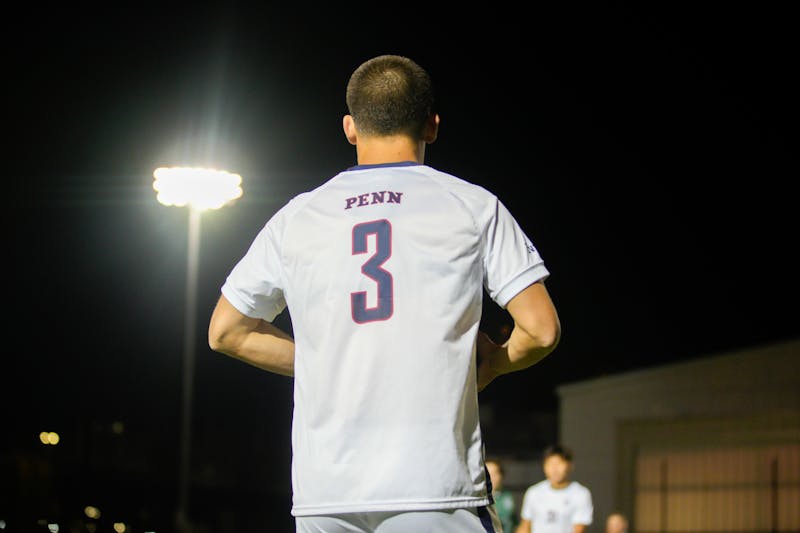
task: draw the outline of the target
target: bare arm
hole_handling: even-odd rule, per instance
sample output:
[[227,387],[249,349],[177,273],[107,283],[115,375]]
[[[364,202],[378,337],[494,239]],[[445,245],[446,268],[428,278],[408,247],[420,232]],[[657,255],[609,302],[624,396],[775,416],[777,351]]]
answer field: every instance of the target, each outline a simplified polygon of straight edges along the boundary
[[582,524],[574,524],[573,529],[573,533],[585,533],[586,531],[587,526]]
[[506,307],[514,321],[514,327],[508,340],[503,345],[497,345],[483,333],[479,333],[477,348],[479,361],[478,372],[478,390],[482,390],[498,376],[527,368],[538,362],[554,350],[560,340],[561,328],[557,312],[543,282],[537,282],[526,288],[509,301]]
[[521,519],[521,521],[514,533],[531,533],[531,520]]
[[289,335],[270,323],[263,320],[246,316],[237,310],[224,296],[220,297],[211,317],[208,333],[208,341],[211,349],[235,358],[262,369],[286,376],[294,376],[294,341]]

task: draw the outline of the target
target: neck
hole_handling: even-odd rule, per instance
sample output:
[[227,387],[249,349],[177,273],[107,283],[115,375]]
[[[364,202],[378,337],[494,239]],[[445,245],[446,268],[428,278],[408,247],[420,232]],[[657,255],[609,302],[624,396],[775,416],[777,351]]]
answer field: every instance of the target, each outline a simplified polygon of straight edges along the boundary
[[425,145],[424,141],[415,141],[406,136],[398,135],[396,136],[380,137],[376,136],[370,137],[359,137],[357,145],[357,161],[359,165],[392,163],[406,161],[413,161],[422,164],[424,160]]

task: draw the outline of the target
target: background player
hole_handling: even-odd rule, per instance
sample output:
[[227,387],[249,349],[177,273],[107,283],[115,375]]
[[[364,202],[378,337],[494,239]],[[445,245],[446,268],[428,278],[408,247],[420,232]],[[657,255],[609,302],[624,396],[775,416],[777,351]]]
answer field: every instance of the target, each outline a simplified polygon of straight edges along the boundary
[[516,533],[585,533],[587,526],[593,522],[593,505],[590,490],[578,482],[568,479],[574,467],[572,451],[563,445],[554,445],[545,449],[543,456],[543,469],[546,479],[528,488],[524,495],[521,510],[521,521]]
[[505,474],[503,462],[498,458],[489,458],[485,461],[492,485],[492,494],[496,511],[499,518],[502,524],[504,533],[514,533],[515,529],[519,522],[516,503],[513,494],[504,488],[504,480]]

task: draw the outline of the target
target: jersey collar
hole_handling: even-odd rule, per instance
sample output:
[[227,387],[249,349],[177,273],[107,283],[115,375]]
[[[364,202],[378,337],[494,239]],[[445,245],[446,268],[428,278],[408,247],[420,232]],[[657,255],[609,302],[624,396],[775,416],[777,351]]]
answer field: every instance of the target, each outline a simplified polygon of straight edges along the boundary
[[348,171],[355,170],[359,170],[375,168],[398,167],[416,166],[420,166],[422,164],[414,161],[404,161],[400,162],[396,162],[375,164],[357,165],[347,168]]

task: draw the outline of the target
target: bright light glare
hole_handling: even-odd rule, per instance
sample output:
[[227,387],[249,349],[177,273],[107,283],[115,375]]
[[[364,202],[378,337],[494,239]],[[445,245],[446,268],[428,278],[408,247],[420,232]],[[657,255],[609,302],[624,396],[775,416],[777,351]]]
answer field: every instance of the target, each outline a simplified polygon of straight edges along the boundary
[[114,522],[113,527],[114,531],[118,533],[123,533],[128,530],[127,529],[127,525],[121,522]]
[[44,431],[39,434],[40,443],[48,445],[57,445],[60,441],[60,437],[58,433],[52,432],[46,432]]
[[100,510],[97,508],[93,506],[90,505],[85,507],[84,512],[87,517],[93,519],[98,519],[101,515]]
[[153,187],[157,194],[158,202],[168,206],[182,206],[189,205],[196,209],[217,209],[229,202],[242,196],[241,179],[240,175],[221,170],[196,167],[159,167],[153,172],[154,180]]

